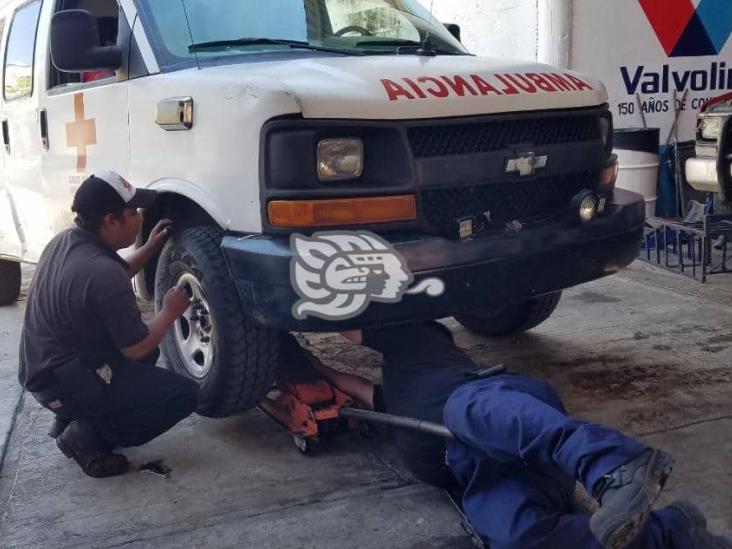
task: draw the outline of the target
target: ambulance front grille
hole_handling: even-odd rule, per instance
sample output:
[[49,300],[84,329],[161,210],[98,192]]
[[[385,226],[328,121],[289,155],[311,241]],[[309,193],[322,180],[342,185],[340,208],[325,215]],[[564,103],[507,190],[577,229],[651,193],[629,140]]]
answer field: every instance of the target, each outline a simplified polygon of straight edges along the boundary
[[418,158],[461,155],[509,149],[521,144],[540,145],[560,144],[600,140],[598,116],[593,114],[571,116],[564,113],[562,117],[558,116],[508,119],[485,122],[457,123],[422,126],[415,126],[408,129],[408,134],[414,156]]
[[433,229],[440,234],[450,237],[457,237],[459,233],[459,222],[464,219],[472,219],[476,233],[497,229],[503,230],[506,224],[516,220],[525,223],[568,213],[571,198],[584,189],[593,188],[599,179],[600,171],[589,170],[581,172],[528,180],[493,183],[475,186],[424,190],[421,194],[423,214]]

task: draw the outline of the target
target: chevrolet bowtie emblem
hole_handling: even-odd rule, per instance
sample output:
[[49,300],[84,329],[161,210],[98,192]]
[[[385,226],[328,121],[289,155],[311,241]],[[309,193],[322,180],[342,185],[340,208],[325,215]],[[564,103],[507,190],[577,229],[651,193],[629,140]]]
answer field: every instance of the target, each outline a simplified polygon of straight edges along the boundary
[[534,153],[523,153],[517,158],[509,159],[507,163],[506,172],[511,173],[517,172],[521,176],[529,176],[534,174],[537,169],[541,169],[546,167],[548,159],[548,155],[538,156]]

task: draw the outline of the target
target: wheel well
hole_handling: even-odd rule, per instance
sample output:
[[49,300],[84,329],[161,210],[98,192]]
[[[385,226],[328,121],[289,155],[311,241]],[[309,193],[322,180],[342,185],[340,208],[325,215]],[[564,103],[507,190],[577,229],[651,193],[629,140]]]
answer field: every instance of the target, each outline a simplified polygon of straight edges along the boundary
[[[143,225],[140,237],[141,242],[146,242],[152,229],[161,219],[168,218],[175,222],[175,231],[180,231],[188,227],[204,225],[218,226],[217,222],[202,208],[194,201],[184,196],[172,193],[161,193],[156,202],[153,206],[145,210]],[[150,300],[154,299],[155,273],[158,259],[157,255],[149,261],[144,269],[137,278],[138,289],[143,298]]]

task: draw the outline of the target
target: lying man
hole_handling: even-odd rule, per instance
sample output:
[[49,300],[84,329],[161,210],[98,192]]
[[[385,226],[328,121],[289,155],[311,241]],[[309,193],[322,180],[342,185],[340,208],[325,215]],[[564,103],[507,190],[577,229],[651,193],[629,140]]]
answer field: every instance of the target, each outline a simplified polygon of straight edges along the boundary
[[[435,321],[402,326],[343,333],[349,339],[384,354],[383,389],[357,376],[334,371],[319,363],[314,365],[337,386],[373,410],[445,424],[458,439],[447,443],[430,435],[405,431],[397,432],[397,444],[403,459],[419,479],[447,488],[454,481],[462,493],[463,510],[473,526],[492,549],[509,548],[670,548],[732,548],[730,541],[709,534],[703,514],[691,503],[679,502],[657,511],[650,511],[671,470],[672,457],[606,427],[569,418],[557,393],[545,383],[525,376],[502,373],[483,378],[475,374],[481,369],[455,345],[448,329]],[[572,501],[576,480],[598,501],[599,509],[591,517],[574,511]]]

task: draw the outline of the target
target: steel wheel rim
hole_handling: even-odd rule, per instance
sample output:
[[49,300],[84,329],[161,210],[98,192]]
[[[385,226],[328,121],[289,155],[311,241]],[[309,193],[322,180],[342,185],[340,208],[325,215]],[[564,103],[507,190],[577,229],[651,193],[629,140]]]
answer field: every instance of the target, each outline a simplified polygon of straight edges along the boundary
[[204,379],[213,365],[214,351],[213,339],[215,334],[215,327],[209,304],[207,300],[201,284],[193,274],[185,273],[178,278],[176,285],[184,287],[191,297],[192,305],[175,321],[174,328],[175,342],[187,373],[197,379]]

